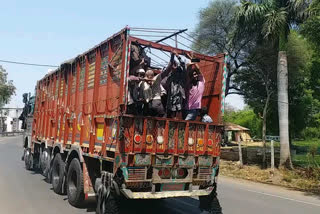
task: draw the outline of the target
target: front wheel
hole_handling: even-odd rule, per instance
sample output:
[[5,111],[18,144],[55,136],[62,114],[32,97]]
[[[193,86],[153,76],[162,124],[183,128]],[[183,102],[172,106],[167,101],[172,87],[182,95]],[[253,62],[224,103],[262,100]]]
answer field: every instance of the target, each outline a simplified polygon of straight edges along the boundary
[[67,179],[67,190],[68,200],[70,204],[76,207],[80,206],[84,200],[84,193],[83,174],[81,166],[81,165],[78,159],[74,158],[71,162],[68,170]]

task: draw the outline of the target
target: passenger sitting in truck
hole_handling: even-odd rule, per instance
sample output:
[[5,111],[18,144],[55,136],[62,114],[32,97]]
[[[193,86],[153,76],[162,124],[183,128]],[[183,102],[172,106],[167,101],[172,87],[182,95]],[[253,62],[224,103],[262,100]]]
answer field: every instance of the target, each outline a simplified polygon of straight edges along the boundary
[[161,117],[165,115],[165,113],[161,100],[161,91],[164,90],[161,84],[161,74],[154,76],[154,71],[149,69],[146,73],[146,78],[145,76],[144,82],[141,82],[140,88],[144,102],[144,114],[148,116],[156,116]]
[[145,71],[144,69],[140,69],[135,73],[138,75],[130,75],[128,78],[128,97],[127,114],[143,115],[142,114],[142,110],[143,106],[142,99],[142,94],[140,94],[139,85],[140,87],[141,81],[145,75]]
[[202,96],[204,91],[205,81],[204,77],[200,71],[199,66],[195,63],[191,63],[187,65],[187,70],[188,76],[186,88],[187,94],[186,107],[185,105],[184,116],[185,120],[195,120],[199,114],[200,113]]

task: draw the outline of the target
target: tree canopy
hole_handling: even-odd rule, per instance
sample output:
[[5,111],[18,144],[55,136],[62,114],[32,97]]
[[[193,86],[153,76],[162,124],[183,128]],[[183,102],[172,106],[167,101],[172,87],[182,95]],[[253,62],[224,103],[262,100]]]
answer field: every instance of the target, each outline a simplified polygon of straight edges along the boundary
[[199,16],[199,22],[194,33],[195,41],[193,48],[205,54],[214,55],[218,53],[228,53],[228,72],[226,88],[226,95],[231,94],[242,94],[233,82],[234,77],[245,64],[245,60],[249,53],[255,46],[256,34],[254,32],[250,33],[245,31],[237,30],[236,14],[238,10],[238,5],[236,0],[217,0],[210,2],[208,7],[201,10]]
[[301,33],[305,36],[318,47],[320,47],[320,4],[320,0],[313,0],[308,11],[309,11],[310,15],[310,19],[309,17],[303,24],[301,29]]

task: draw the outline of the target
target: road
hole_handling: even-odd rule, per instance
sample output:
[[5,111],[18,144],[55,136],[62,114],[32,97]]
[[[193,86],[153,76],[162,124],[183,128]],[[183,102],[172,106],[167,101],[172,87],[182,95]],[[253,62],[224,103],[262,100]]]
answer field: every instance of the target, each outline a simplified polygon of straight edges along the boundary
[[[44,179],[41,175],[34,172],[25,170],[23,161],[21,161],[22,150],[21,145],[21,137],[0,137],[0,214],[16,214],[20,213],[29,214],[47,214],[65,213],[70,214],[95,213],[95,203],[90,203],[83,209],[75,208],[68,204],[67,197],[55,194],[52,190],[50,184],[46,183]],[[224,214],[275,214],[279,213],[283,214],[287,213],[294,214],[320,214],[320,196],[311,195],[278,187],[221,177],[219,181],[218,192],[218,196]],[[124,203],[124,213],[163,213],[176,214],[189,213],[200,214],[198,207],[198,200],[193,198],[185,198],[183,199],[171,199],[152,201],[129,201]]]

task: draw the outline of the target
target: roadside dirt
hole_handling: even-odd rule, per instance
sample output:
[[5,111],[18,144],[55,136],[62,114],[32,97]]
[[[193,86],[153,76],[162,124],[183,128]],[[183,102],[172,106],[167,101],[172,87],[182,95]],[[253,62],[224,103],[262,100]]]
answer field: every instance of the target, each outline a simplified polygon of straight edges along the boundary
[[257,182],[266,183],[285,187],[306,192],[311,192],[320,195],[320,169],[312,169],[296,168],[293,170],[282,170],[276,169],[273,171],[270,169],[262,169],[258,166],[254,165],[245,165],[241,169],[238,162],[221,160],[220,163],[220,174],[224,176],[235,178],[239,178]]

